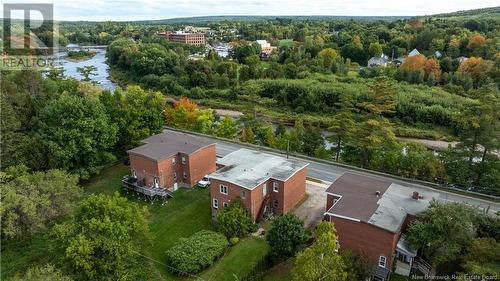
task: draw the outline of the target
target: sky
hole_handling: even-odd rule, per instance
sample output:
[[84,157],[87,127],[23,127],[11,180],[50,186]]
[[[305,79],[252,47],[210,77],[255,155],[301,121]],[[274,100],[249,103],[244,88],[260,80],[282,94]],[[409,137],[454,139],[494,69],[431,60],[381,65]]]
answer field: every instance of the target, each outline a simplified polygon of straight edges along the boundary
[[[121,21],[166,19],[170,18],[200,16],[221,15],[324,15],[359,16],[409,16],[424,15],[498,6],[500,2],[496,0],[415,0],[411,1],[397,0],[268,0],[163,0],[47,0],[9,0],[1,2],[14,3],[54,3],[54,16],[56,20]],[[19,18],[14,13],[13,18]],[[2,15],[4,10],[0,8]]]

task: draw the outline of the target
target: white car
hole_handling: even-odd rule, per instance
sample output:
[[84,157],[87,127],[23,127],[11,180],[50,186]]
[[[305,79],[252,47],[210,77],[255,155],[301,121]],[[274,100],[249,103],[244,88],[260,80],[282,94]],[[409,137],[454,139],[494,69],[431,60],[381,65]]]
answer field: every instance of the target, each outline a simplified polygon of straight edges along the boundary
[[199,181],[198,181],[197,185],[202,188],[205,188],[210,186],[210,182],[207,174],[206,176],[205,176]]

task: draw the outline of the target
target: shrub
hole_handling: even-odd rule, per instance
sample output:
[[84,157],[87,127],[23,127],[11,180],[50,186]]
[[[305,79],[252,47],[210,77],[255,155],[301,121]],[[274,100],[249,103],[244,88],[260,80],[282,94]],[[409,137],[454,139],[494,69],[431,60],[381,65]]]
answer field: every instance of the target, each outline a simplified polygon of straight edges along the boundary
[[274,219],[268,232],[266,238],[270,247],[270,252],[275,258],[282,259],[293,256],[297,252],[300,250],[308,238],[306,231],[303,225],[303,221],[294,214],[287,214]]
[[230,244],[233,245],[237,245],[235,244],[239,243],[239,238],[237,237],[233,237],[231,238],[230,239]]
[[217,219],[217,227],[219,231],[228,237],[243,237],[256,230],[256,225],[252,220],[247,211],[243,206],[240,200],[236,200],[231,203],[229,207],[225,208],[218,214]]
[[203,230],[194,234],[188,238],[181,238],[173,247],[166,251],[167,258],[167,262],[171,267],[172,272],[181,275],[185,275],[199,272],[212,264],[219,257],[223,254],[228,242],[224,235],[213,231]]

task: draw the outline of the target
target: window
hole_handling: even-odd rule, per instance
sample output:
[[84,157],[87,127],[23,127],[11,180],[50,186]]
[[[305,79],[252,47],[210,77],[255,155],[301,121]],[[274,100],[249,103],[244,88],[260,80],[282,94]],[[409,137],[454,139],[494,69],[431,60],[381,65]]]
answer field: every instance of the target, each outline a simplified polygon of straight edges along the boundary
[[172,158],[172,164],[176,164],[176,158],[174,158],[176,157]]
[[267,186],[265,183],[263,186],[262,192],[263,196],[266,196],[267,194]]
[[279,192],[279,189],[278,182],[274,181],[273,184],[273,192]]
[[132,170],[132,174],[133,178],[137,178],[137,175],[135,170]]
[[185,156],[182,156],[181,160],[182,164],[185,164],[186,163],[186,159]]
[[278,208],[279,204],[278,200],[274,200],[273,202],[273,206],[274,208]]
[[185,170],[183,173],[183,178],[186,179],[187,179],[187,174]]
[[213,198],[213,208],[217,209],[218,207],[218,199],[217,198]]
[[223,206],[224,208],[228,207],[228,203],[227,202],[223,202]]
[[158,177],[154,177],[154,181],[153,179],[154,183],[154,186],[155,188],[159,187],[159,178]]
[[228,190],[227,186],[225,186],[221,184],[220,187],[220,193],[227,195],[228,194]]
[[385,268],[386,266],[386,257],[384,256],[380,256],[379,259],[379,267],[381,267]]
[[176,172],[173,172],[173,179],[176,180],[177,178],[177,176]]
[[246,197],[246,192],[245,191],[241,191],[240,197],[243,199],[247,198]]

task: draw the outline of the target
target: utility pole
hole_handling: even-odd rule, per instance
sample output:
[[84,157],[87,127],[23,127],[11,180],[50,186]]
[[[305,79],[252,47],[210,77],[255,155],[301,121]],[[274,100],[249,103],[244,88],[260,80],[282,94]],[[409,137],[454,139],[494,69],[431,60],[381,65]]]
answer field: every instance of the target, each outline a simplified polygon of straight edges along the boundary
[[289,156],[289,152],[290,140],[287,140],[287,144],[286,157],[288,160]]

